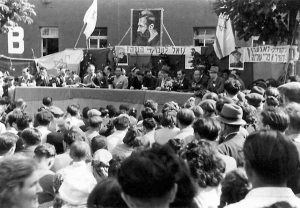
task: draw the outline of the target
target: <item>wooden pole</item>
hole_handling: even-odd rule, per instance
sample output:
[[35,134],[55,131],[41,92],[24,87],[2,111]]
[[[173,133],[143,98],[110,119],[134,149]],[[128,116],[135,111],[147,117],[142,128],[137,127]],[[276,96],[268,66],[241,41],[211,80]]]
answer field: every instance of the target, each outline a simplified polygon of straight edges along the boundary
[[87,23],[85,23],[82,27],[76,42],[74,48],[75,49],[83,32],[84,28],[86,27]]

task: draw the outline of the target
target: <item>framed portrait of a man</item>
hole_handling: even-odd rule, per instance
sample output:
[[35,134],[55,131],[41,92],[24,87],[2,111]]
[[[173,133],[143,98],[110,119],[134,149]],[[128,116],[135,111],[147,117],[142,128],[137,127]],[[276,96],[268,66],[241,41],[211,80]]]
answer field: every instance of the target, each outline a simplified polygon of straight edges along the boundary
[[124,47],[120,46],[116,46],[115,48],[115,52],[118,65],[122,66],[127,65],[128,65],[128,57],[126,51],[126,49]]
[[237,49],[230,54],[229,59],[229,69],[234,69],[243,70],[244,68],[244,64],[243,49],[241,48],[239,49]]
[[131,45],[138,46],[161,46],[162,44],[162,33],[163,13],[163,9],[161,8],[159,9],[131,9],[131,23],[132,27],[131,32]]

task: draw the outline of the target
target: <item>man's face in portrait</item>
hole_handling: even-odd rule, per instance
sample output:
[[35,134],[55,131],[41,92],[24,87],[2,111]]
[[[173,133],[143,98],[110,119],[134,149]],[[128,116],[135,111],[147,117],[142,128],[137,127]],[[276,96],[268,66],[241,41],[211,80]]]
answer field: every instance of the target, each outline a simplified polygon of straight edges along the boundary
[[233,54],[234,60],[235,63],[239,62],[241,58],[241,54],[239,53],[235,53]]
[[137,45],[146,45],[148,41],[148,40],[150,37],[150,33],[149,28],[148,26],[146,17],[143,17],[139,18],[137,33]]

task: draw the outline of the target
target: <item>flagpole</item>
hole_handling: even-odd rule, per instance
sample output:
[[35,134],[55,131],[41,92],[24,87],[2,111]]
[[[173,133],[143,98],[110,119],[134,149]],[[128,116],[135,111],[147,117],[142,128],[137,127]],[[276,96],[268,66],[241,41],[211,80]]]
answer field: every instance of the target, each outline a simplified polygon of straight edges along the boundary
[[84,28],[86,27],[87,23],[85,23],[82,27],[76,42],[74,48],[75,49],[83,32]]

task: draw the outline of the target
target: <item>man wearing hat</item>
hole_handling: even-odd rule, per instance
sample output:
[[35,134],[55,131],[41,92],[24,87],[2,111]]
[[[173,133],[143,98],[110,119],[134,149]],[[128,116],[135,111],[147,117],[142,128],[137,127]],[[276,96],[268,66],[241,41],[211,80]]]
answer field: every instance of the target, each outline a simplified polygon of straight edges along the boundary
[[214,92],[218,94],[223,92],[224,90],[224,79],[218,76],[219,68],[216,66],[211,66],[210,70],[209,71],[210,78],[208,82],[208,86],[207,89],[212,92]]
[[241,126],[246,124],[246,122],[242,119],[243,115],[243,113],[242,108],[235,104],[224,104],[224,105],[220,114],[217,118],[223,125],[221,134],[220,143],[218,146],[218,151],[223,154],[226,155],[233,157],[236,161],[238,166],[243,166],[244,161],[243,159],[242,150],[245,139],[244,135],[241,131]]
[[278,87],[278,89],[280,93],[282,98],[283,104],[288,104],[286,103],[293,102],[300,103],[300,82],[291,82],[284,84]]
[[246,100],[247,98],[248,104],[249,104],[253,106],[257,109],[257,112],[261,112],[263,109],[263,103],[264,99],[263,95],[257,93],[253,93],[253,92],[245,96]]

